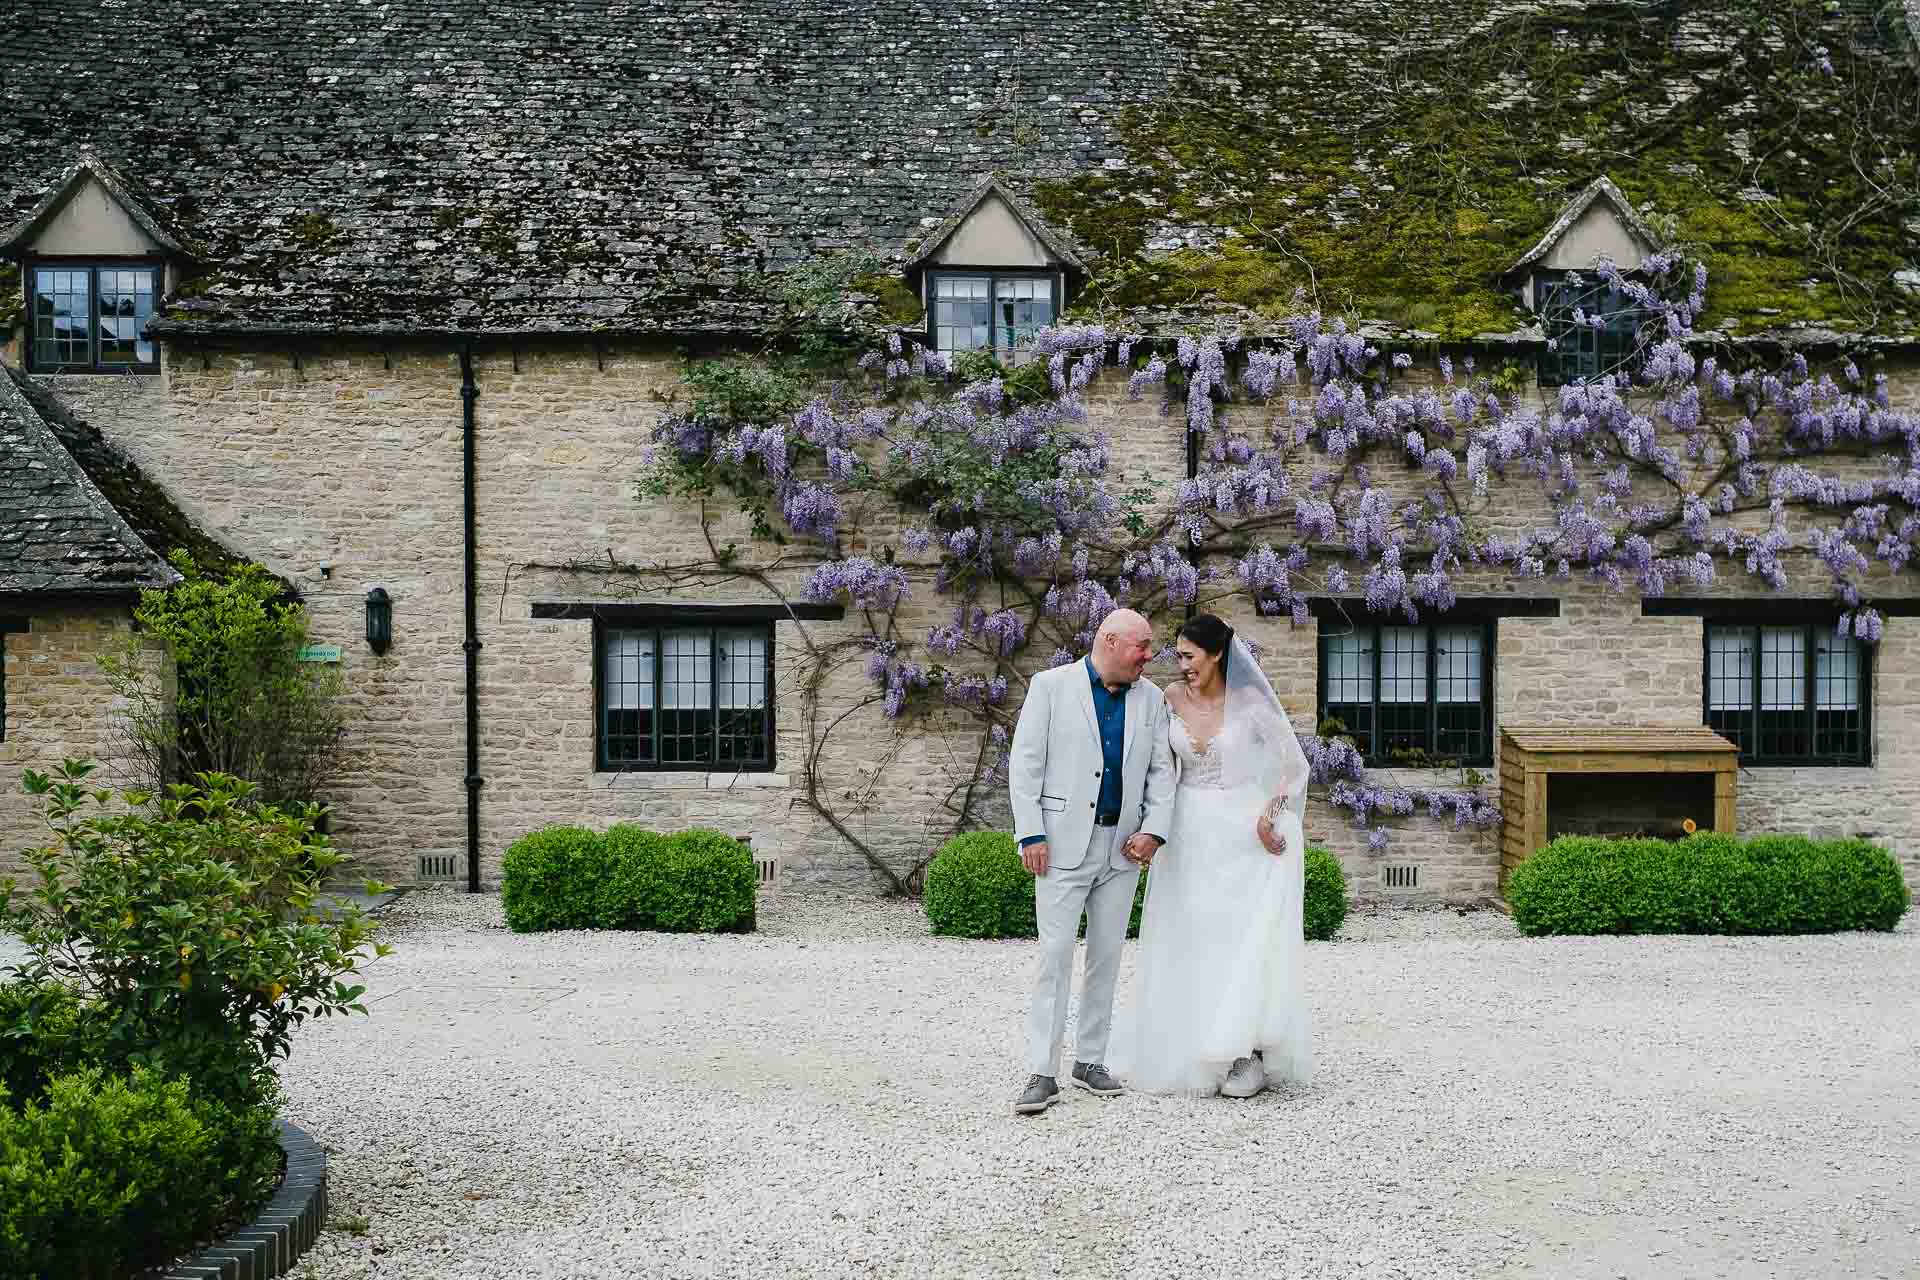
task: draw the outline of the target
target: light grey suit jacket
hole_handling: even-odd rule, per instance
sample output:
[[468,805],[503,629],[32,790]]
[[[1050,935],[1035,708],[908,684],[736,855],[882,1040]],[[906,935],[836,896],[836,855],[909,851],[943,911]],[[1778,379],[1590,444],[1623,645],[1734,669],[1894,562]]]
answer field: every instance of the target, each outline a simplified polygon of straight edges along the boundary
[[[1049,845],[1049,866],[1065,870],[1080,866],[1089,848],[1104,764],[1087,666],[1083,660],[1034,675],[1018,718],[1009,760],[1009,787],[1017,839],[1044,833]],[[1144,679],[1132,686],[1125,703],[1121,806],[1112,859],[1121,868],[1134,866],[1121,852],[1126,838],[1140,830],[1165,841],[1170,826],[1175,779],[1168,737],[1168,711],[1162,691]]]

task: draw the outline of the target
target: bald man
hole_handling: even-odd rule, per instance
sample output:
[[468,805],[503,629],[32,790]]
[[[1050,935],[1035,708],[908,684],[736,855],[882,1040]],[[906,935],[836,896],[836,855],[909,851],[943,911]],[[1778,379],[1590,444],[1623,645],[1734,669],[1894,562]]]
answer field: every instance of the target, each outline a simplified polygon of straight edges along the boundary
[[1025,1064],[1030,1078],[1014,1109],[1019,1114],[1043,1113],[1059,1096],[1057,1072],[1071,988],[1076,935],[1083,910],[1087,919],[1085,972],[1071,1082],[1102,1097],[1123,1091],[1104,1065],[1122,947],[1141,867],[1151,862],[1170,826],[1174,780],[1166,704],[1159,689],[1140,678],[1153,649],[1148,620],[1132,610],[1117,610],[1105,618],[1085,659],[1035,675],[1020,712],[1009,762],[1009,788],[1022,860],[1034,877],[1039,953],[1034,992],[1025,1025]]

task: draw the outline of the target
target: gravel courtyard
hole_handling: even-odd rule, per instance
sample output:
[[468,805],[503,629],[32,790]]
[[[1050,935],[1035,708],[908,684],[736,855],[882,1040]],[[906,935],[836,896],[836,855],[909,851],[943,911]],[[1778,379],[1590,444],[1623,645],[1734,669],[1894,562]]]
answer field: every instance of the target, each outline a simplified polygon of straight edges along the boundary
[[754,937],[507,933],[495,897],[439,891],[406,895],[385,914],[395,953],[367,969],[371,1015],[303,1028],[286,1074],[292,1116],[330,1147],[334,1227],[296,1274],[309,1280],[546,1277],[844,1276],[1759,1277],[1920,1276],[1920,931],[1795,939],[1524,940],[1498,912],[1415,911],[1350,917],[1341,941],[1309,946],[1320,1074],[1311,1089],[1238,1102],[1070,1096],[1041,1118],[1015,1118],[1017,1037],[1032,945],[931,939],[914,905],[771,899]]

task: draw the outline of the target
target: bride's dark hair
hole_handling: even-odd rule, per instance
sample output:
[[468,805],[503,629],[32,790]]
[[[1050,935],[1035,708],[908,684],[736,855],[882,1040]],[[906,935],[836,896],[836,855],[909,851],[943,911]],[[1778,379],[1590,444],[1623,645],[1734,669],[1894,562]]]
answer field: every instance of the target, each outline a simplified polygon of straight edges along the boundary
[[1228,651],[1234,635],[1233,628],[1217,616],[1209,613],[1199,613],[1185,622],[1177,633],[1177,637],[1189,640],[1211,656],[1220,660],[1222,677],[1225,675],[1227,662],[1230,655]]

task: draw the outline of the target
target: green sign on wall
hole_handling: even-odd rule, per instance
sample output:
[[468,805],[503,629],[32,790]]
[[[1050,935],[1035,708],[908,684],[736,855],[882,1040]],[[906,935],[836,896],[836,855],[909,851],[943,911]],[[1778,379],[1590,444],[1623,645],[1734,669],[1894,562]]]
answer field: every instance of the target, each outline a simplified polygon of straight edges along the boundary
[[342,654],[341,646],[334,645],[318,645],[310,644],[302,647],[297,654],[299,660],[309,662],[331,663],[340,661]]

